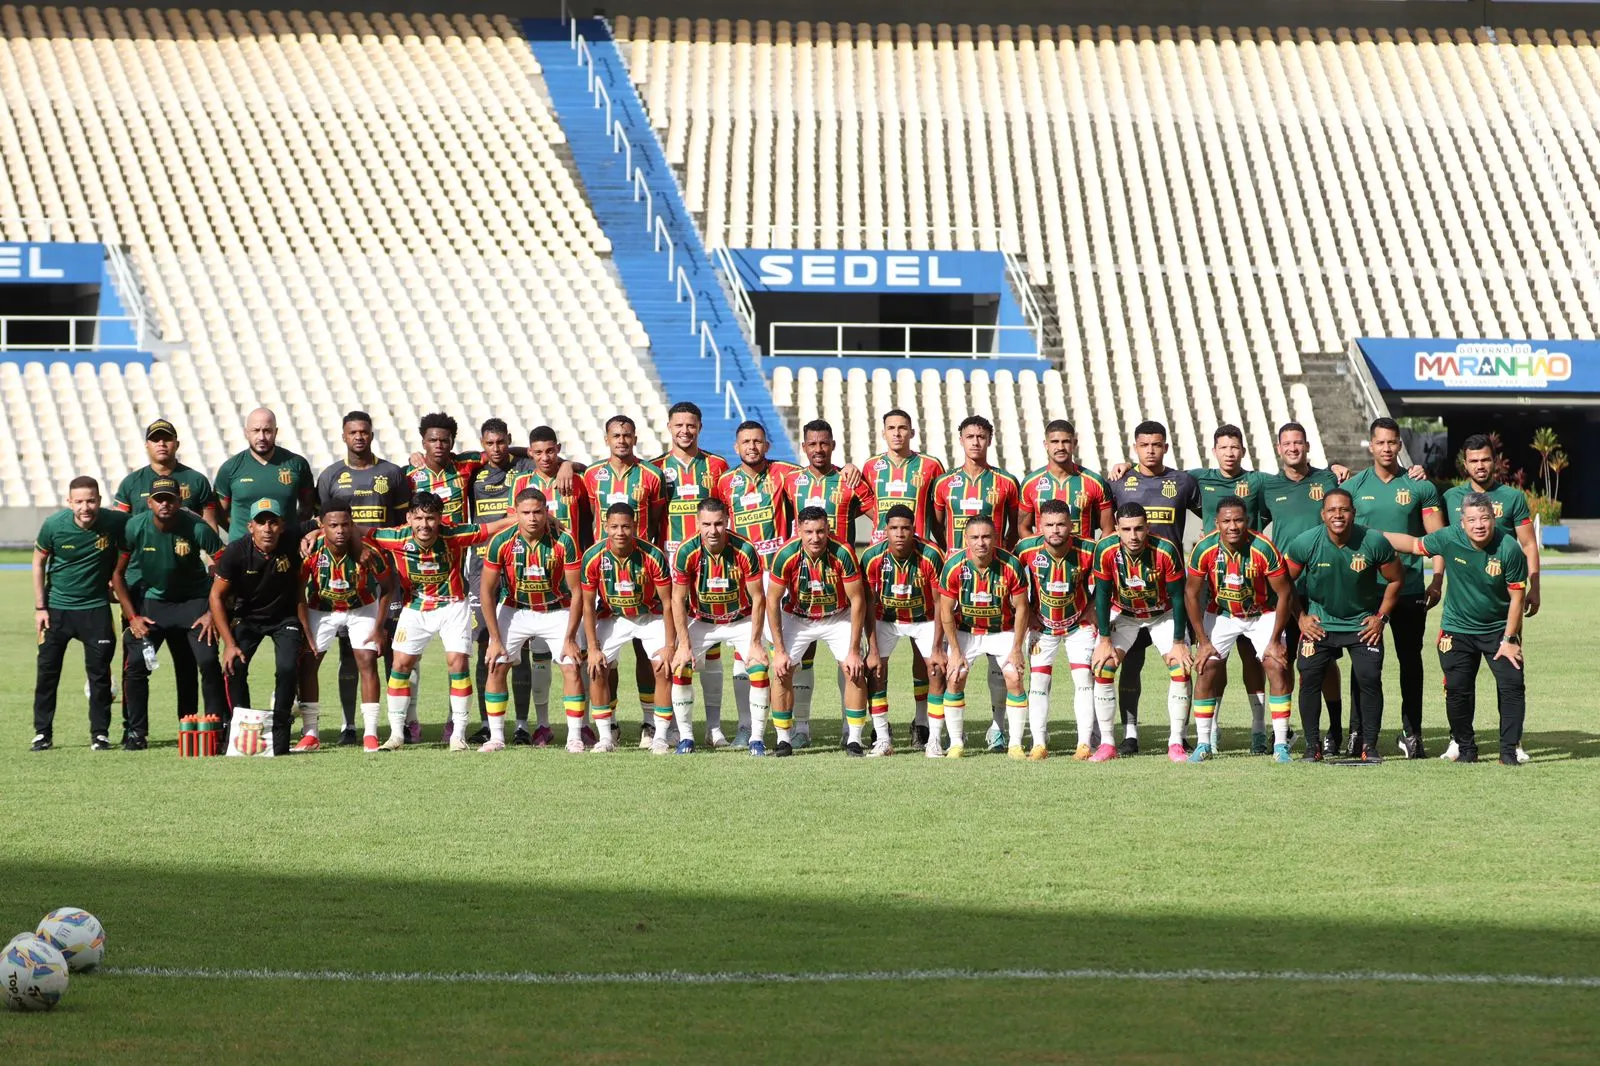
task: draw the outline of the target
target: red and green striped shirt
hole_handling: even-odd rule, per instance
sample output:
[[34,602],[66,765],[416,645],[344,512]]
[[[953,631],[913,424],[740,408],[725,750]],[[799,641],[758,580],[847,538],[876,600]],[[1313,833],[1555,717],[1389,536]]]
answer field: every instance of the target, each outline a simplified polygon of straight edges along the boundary
[[[553,524],[577,537],[580,533],[581,501],[576,491],[563,495],[556,490],[556,476],[547,476],[533,470],[518,473],[513,482],[510,496],[512,510],[517,495],[527,488],[537,489],[544,494],[548,513]],[[581,490],[581,480],[574,483]]]
[[1038,614],[1033,620],[1035,627],[1053,634],[1065,634],[1086,623],[1093,624],[1090,592],[1094,571],[1094,544],[1080,537],[1070,536],[1060,557],[1051,554],[1041,534],[1026,539],[1019,544],[1017,555],[1032,580],[1032,599]]
[[458,458],[446,460],[442,468],[436,471],[426,466],[406,466],[405,474],[415,492],[431,492],[443,500],[443,520],[451,525],[466,522],[470,482],[483,465],[480,460]]
[[873,497],[875,521],[872,541],[876,544],[886,537],[887,512],[895,505],[905,505],[914,513],[914,531],[919,538],[928,538],[933,505],[932,496],[935,483],[946,473],[938,459],[915,452],[900,461],[887,452],[871,458],[862,469],[862,477]]
[[945,563],[939,579],[939,594],[954,600],[958,630],[977,634],[999,633],[1009,630],[1015,621],[1012,599],[1019,591],[1027,593],[1030,579],[1018,558],[1005,550],[996,550],[988,566],[981,567],[970,559],[965,551],[953,552]]
[[474,523],[442,527],[432,544],[425,547],[417,542],[409,526],[382,527],[368,533],[366,540],[392,556],[404,587],[411,595],[408,606],[416,610],[426,611],[468,598],[463,566],[472,546],[489,540],[487,527]]
[[666,508],[663,548],[668,561],[673,559],[679,547],[698,532],[698,507],[701,502],[715,496],[718,481],[728,470],[728,461],[713,453],[702,451],[686,462],[669,452],[654,460],[654,465],[661,470],[666,480]]
[[604,542],[593,545],[583,556],[581,568],[581,585],[585,597],[592,597],[599,618],[621,617],[632,618],[663,614],[665,598],[670,594],[671,579],[666,558],[658,548],[641,540],[636,540],[634,550],[619,557]]
[[391,570],[386,556],[379,554],[372,566],[362,562],[360,545],[354,545],[342,556],[336,556],[328,546],[320,542],[302,562],[301,573],[304,601],[315,610],[327,612],[342,612],[374,603],[382,591],[382,579]]
[[596,543],[604,538],[605,511],[615,503],[628,503],[634,507],[637,529],[642,536],[653,537],[666,499],[666,478],[658,468],[651,464],[639,461],[618,472],[609,461],[589,468],[584,473],[582,482],[585,499],[593,512],[593,535]]
[[1172,541],[1152,535],[1141,553],[1133,555],[1125,550],[1119,537],[1113,534],[1100,539],[1094,545],[1095,581],[1110,584],[1113,609],[1137,619],[1150,619],[1164,614],[1174,606],[1169,595],[1169,584],[1183,579],[1185,571],[1179,550]]
[[903,560],[894,556],[887,541],[880,541],[865,550],[860,557],[860,568],[864,579],[873,596],[875,618],[888,622],[919,623],[935,619],[936,596],[944,561],[935,547],[918,538],[913,540],[911,553]]
[[776,554],[769,567],[769,581],[783,590],[781,609],[800,618],[821,619],[839,613],[848,607],[847,585],[861,580],[859,566],[851,547],[830,538],[821,554],[815,557],[805,551],[802,541],[797,537],[788,541]]
[[1110,491],[1101,475],[1074,465],[1074,472],[1058,478],[1047,467],[1031,472],[1021,484],[1019,509],[1032,517],[1034,530],[1038,530],[1040,505],[1051,500],[1063,500],[1070,509],[1074,534],[1091,541],[1098,538],[1102,511],[1111,506]]
[[784,483],[784,494],[789,503],[790,513],[797,519],[800,511],[808,507],[817,506],[827,512],[832,536],[844,544],[851,543],[854,517],[873,513],[873,496],[864,481],[857,481],[853,488],[846,488],[839,467],[833,467],[828,473],[820,475],[808,466],[794,471],[787,476]]
[[980,515],[994,519],[997,527],[996,546],[1003,546],[1003,538],[1008,537],[1007,516],[1016,512],[1021,487],[1014,476],[999,468],[989,467],[976,476],[959,469],[951,471],[938,480],[933,491],[933,505],[944,524],[947,551],[959,553],[965,546],[964,533],[967,522]]
[[739,621],[750,616],[752,603],[745,583],[763,573],[762,560],[752,544],[737,534],[730,534],[726,545],[719,554],[707,549],[699,535],[692,537],[680,547],[673,565],[673,583],[688,587],[688,610],[693,618],[719,624]]
[[1203,577],[1207,583],[1206,611],[1241,618],[1253,618],[1275,609],[1276,599],[1269,578],[1286,574],[1286,566],[1278,550],[1268,538],[1251,530],[1240,550],[1234,552],[1223,543],[1219,532],[1212,532],[1201,539],[1189,554],[1188,575]]
[[729,508],[732,531],[751,543],[764,559],[780,549],[788,536],[791,515],[783,488],[789,475],[798,469],[791,464],[772,460],[761,473],[753,473],[743,465],[724,474],[718,481],[716,494]]
[[565,578],[568,572],[576,573],[580,569],[581,557],[573,537],[566,531],[549,530],[543,537],[532,539],[525,537],[516,525],[498,532],[490,542],[484,565],[486,570],[500,571],[499,601],[517,608],[545,612],[566,609],[570,604],[570,594]]

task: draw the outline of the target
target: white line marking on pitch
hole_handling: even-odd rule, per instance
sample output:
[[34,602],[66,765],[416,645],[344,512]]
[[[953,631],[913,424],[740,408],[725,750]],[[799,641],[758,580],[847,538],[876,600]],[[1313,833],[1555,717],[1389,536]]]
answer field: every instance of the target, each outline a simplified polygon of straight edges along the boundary
[[1037,980],[1096,980],[1158,982],[1198,982],[1399,983],[1404,984],[1557,987],[1600,989],[1600,977],[1521,974],[1422,973],[1361,970],[1344,971],[1175,969],[1169,970],[1066,969],[1005,969],[997,970],[931,969],[824,972],[725,972],[649,971],[604,973],[463,971],[459,972],[238,969],[195,967],[103,967],[101,972],[117,976],[277,981],[318,981],[364,983],[574,985],[730,985],[890,982]]

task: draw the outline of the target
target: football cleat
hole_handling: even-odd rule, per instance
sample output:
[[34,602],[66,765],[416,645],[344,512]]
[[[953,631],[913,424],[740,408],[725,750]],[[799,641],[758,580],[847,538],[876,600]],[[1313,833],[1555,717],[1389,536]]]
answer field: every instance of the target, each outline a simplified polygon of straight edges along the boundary
[[1461,748],[1456,761],[1458,763],[1475,763],[1479,761],[1479,754],[1476,748]]
[[1323,737],[1320,746],[1320,753],[1323,758],[1334,758],[1338,756],[1341,745],[1340,739],[1336,736],[1331,734]]
[[511,743],[515,746],[530,746],[532,743],[532,738],[528,730],[524,726],[518,725],[514,731]]
[[1290,748],[1288,743],[1276,743],[1273,749],[1273,758],[1276,763],[1287,763],[1291,761]]
[[997,754],[1005,752],[1008,746],[1008,741],[1005,732],[997,725],[991,724],[985,733],[985,744],[988,752]]
[[367,734],[363,736],[362,743],[364,751],[368,753],[375,753],[382,750],[378,737],[374,734]]
[[847,755],[852,758],[860,758],[864,757],[865,753],[861,744],[856,741],[848,741],[844,748]]
[[449,750],[458,752],[463,751],[468,751],[469,747],[467,739],[464,735],[465,730],[453,730],[450,736],[448,745]]
[[1506,754],[1501,754],[1498,761],[1501,765],[1519,767],[1524,763],[1518,758],[1516,753],[1508,755]]
[[1361,759],[1362,763],[1381,764],[1385,760],[1374,750],[1369,749],[1363,752]]
[[593,753],[611,753],[618,750],[618,744],[614,735],[599,739],[590,751]]
[[[1029,752],[1027,757],[1029,761],[1043,761],[1048,758],[1048,750],[1046,746],[1042,744],[1035,744]],[[1088,758],[1087,751],[1087,745],[1083,745],[1081,749],[1085,751],[1084,759]]]
[[646,723],[641,726],[640,738],[638,746],[640,750],[652,750],[652,747],[655,735],[655,729],[653,723]]
[[1264,755],[1269,753],[1268,735],[1264,732],[1253,732],[1251,734],[1251,740],[1250,753],[1253,755]]
[[871,750],[867,753],[867,757],[872,758],[878,758],[890,756],[894,754],[894,750],[891,738],[886,737],[876,740]]
[[797,732],[793,733],[792,750],[803,750],[811,747],[811,738],[808,732]]
[[[1086,761],[1090,759],[1094,752],[1095,748],[1086,743],[1077,745],[1073,755],[1073,759],[1079,761]],[[1036,744],[1036,750],[1041,746]]]
[[[789,757],[793,755],[793,747],[790,741],[779,740],[775,748],[774,757]],[[759,742],[751,742],[753,744]]]
[[1406,759],[1420,759],[1426,756],[1420,735],[1402,735],[1398,742],[1399,749]]
[[721,750],[729,748],[730,744],[721,729],[714,729],[710,731],[709,744],[713,750]]
[[599,740],[599,734],[597,729],[593,725],[585,723],[580,731],[580,737],[586,747],[592,746]]
[[677,743],[674,753],[678,755],[686,755],[694,753],[695,749],[695,743],[693,739],[689,738],[684,738]]
[[922,747],[926,758],[944,758],[944,752],[942,746],[938,740],[931,739]]
[[444,724],[441,733],[441,740],[447,742],[453,738],[454,734],[454,725],[453,720],[447,720]]
[[403,735],[403,744],[416,744],[421,742],[422,736],[422,729],[419,721],[408,721]]
[[1112,760],[1118,757],[1118,752],[1117,748],[1109,743],[1102,743],[1096,749],[1093,755],[1091,755],[1088,761],[1098,763]]
[[90,748],[94,751],[105,751],[112,750],[112,746],[105,735],[99,735],[92,738]]
[[126,751],[139,751],[148,749],[148,741],[144,735],[135,732],[131,732],[122,740],[122,748]]
[[391,730],[390,734],[387,740],[381,744],[378,750],[389,751],[399,750],[409,742],[406,739],[406,730]]
[[1453,738],[1449,743],[1445,752],[1439,756],[1440,760],[1456,762],[1460,755],[1460,749],[1458,744]]
[[532,746],[539,748],[549,747],[555,743],[553,731],[548,725],[537,726],[532,735]]
[[1139,754],[1139,744],[1137,736],[1128,736],[1122,741],[1117,750],[1119,756],[1132,756]]
[[649,748],[652,755],[667,755],[672,753],[673,749],[664,735],[652,738]]
[[492,753],[502,751],[506,748],[503,740],[497,740],[491,738],[483,743],[477,750],[481,753]]
[[572,734],[568,739],[565,746],[568,753],[579,754],[585,753],[586,747],[580,734]]
[[355,746],[361,743],[361,736],[353,726],[347,726],[342,729],[337,744],[340,746]]
[[1362,750],[1362,741],[1360,731],[1352,727],[1352,728],[1346,739],[1345,748],[1345,755],[1349,757],[1356,757],[1360,755]]
[[467,738],[470,743],[474,743],[483,744],[489,742],[491,735],[488,725],[484,724]]
[[[30,746],[30,750],[37,752],[50,750],[53,746],[52,739],[46,735],[42,733],[35,735]],[[127,744],[125,740],[124,744],[125,748]]]
[[1189,753],[1186,751],[1181,743],[1169,743],[1167,750],[1169,760],[1175,763],[1179,763],[1187,761]]
[[1519,744],[1515,751],[1515,755],[1516,759],[1519,764],[1525,764],[1531,761],[1531,757]]
[[964,744],[953,743],[946,749],[945,758],[959,759],[964,756]]
[[318,750],[321,747],[319,738],[315,735],[307,735],[302,736],[292,750],[295,752],[309,752]]
[[913,724],[911,728],[912,742],[912,747],[920,747],[924,746],[928,743],[930,736],[930,728],[926,725]]
[[1193,752],[1188,754],[1186,758],[1173,758],[1173,746],[1169,744],[1169,758],[1176,762],[1187,761],[1193,763],[1203,762],[1210,758],[1212,754],[1210,743],[1200,743],[1195,748]]
[[1329,756],[1324,746],[1309,746],[1303,753],[1300,761],[1307,762],[1321,763],[1327,758],[1332,757],[1336,757],[1338,751],[1335,751],[1334,756]]
[[1025,749],[1021,744],[1014,744],[1008,746],[1006,753],[1008,758],[1020,761],[1026,760],[1027,756]]
[[748,754],[753,757],[762,757],[766,756],[766,750],[763,742],[759,740],[748,742],[747,748]]
[[741,727],[737,729],[732,746],[734,750],[746,749],[750,747],[751,743],[751,737],[749,727]]

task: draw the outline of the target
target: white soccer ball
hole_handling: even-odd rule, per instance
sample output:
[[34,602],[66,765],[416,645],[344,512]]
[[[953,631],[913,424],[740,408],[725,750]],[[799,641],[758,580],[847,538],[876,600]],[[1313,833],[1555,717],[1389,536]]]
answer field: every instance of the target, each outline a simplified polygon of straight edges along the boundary
[[70,971],[65,959],[57,948],[36,934],[13,939],[0,957],[0,991],[9,1009],[23,1011],[49,1011],[57,1005],[67,989]]
[[61,952],[73,973],[91,970],[103,960],[105,946],[105,932],[100,922],[89,912],[73,907],[61,907],[47,914],[37,929],[37,935],[50,943]]

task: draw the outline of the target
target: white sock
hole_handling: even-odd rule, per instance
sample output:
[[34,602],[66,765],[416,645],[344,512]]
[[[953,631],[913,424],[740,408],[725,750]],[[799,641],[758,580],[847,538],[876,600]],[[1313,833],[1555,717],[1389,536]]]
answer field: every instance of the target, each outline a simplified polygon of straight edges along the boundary
[[1092,696],[1095,719],[1099,730],[1102,744],[1114,744],[1117,710],[1115,676],[1106,680],[1094,682]]
[[376,737],[380,708],[380,704],[376,702],[369,703],[364,702],[359,705],[363,723],[364,735]]
[[[756,687],[750,686],[747,677],[745,682],[746,696],[746,703],[740,710],[740,728],[745,728],[747,722],[750,733],[751,742],[763,740],[766,722],[770,705],[770,686]],[[736,696],[738,679],[736,676]]]
[[[1035,746],[1047,745],[1048,722],[1050,697],[1053,683],[1053,674],[1047,669],[1042,671],[1036,670],[1030,673],[1028,712],[1029,727]],[[1012,743],[1021,744],[1022,738],[1020,734],[1012,738]]]
[[1008,701],[1006,706],[1007,728],[1007,742],[1009,746],[1016,747],[1022,746],[1024,741],[1024,733],[1027,723],[1030,709],[1028,703],[1013,704]]
[[1264,691],[1247,692],[1247,696],[1251,714],[1251,727],[1253,733],[1266,733],[1267,697]]
[[549,727],[549,695],[551,680],[551,657],[547,654],[531,654],[530,670],[532,699],[535,707],[537,727]]
[[612,737],[613,725],[615,721],[615,714],[604,717],[594,719],[594,724],[599,741],[609,741]]
[[952,707],[948,700],[948,693],[945,705],[945,723],[950,745],[964,747],[964,724],[965,706],[964,702]]
[[[724,676],[722,661],[720,657],[706,659],[700,671],[700,677],[705,708],[705,718],[708,731],[721,729]],[[674,706],[676,709],[676,695],[674,695]]]
[[1070,669],[1070,675],[1073,682],[1075,724],[1077,732],[1077,745],[1088,746],[1096,721],[1092,675],[1087,667],[1075,666]]
[[[672,714],[677,726],[680,739],[687,739],[692,740],[694,735],[692,724],[693,690],[692,681],[689,685],[679,686],[674,686],[671,704]],[[679,700],[677,690],[681,686],[690,697],[685,700]]]
[[926,696],[915,699],[915,707],[913,724],[919,726],[926,726],[928,721],[927,711],[928,703]]
[[991,659],[988,664],[987,678],[993,725],[1003,729],[1007,728],[1006,701],[1006,688],[1003,673],[997,663]]
[[810,734],[809,724],[814,694],[815,672],[812,664],[807,664],[802,660],[793,677],[793,732]]
[[406,711],[406,720],[408,724],[419,722],[418,708],[420,701],[420,687],[422,682],[420,674],[420,662],[411,670],[411,694]]
[[[733,688],[738,720],[738,729],[750,729],[752,738],[759,739],[760,735],[757,730],[752,715],[752,704],[751,687],[745,665],[741,657],[736,655],[733,678]],[[764,723],[765,711],[764,706],[762,718]],[[766,703],[770,705],[770,695]]]
[[467,731],[470,721],[470,715],[473,702],[471,694],[465,695],[456,695],[452,694],[450,699],[451,707],[451,718],[454,730],[461,731],[457,734],[463,739],[468,735]]
[[302,722],[302,736],[317,737],[320,714],[320,702],[307,702],[301,701],[299,705]]
[[890,739],[890,730],[887,711],[870,715],[873,725],[875,740],[880,742]]
[[854,721],[849,721],[847,725],[847,742],[852,743],[860,744],[863,736],[864,726],[858,719]]
[[491,714],[486,717],[491,741],[504,743],[504,736],[505,714]]
[[1185,738],[1190,705],[1189,684],[1169,680],[1168,708],[1169,714],[1169,744],[1181,744]]
[[[1214,717],[1197,714],[1195,718],[1197,734],[1197,745],[1212,745]],[[1181,734],[1178,741],[1182,740]]]

